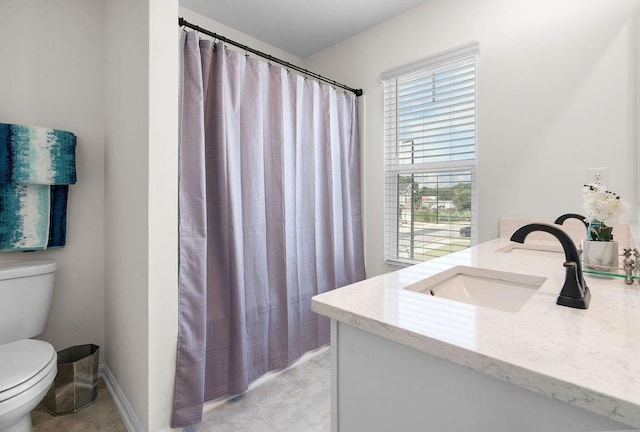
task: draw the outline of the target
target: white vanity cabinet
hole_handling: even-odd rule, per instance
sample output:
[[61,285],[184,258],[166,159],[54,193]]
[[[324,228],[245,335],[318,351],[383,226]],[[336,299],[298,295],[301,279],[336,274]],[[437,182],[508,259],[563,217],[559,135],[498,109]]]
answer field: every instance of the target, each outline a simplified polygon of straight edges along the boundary
[[332,432],[418,432],[548,432],[627,431],[633,428],[599,415],[436,357],[336,321],[332,325]]

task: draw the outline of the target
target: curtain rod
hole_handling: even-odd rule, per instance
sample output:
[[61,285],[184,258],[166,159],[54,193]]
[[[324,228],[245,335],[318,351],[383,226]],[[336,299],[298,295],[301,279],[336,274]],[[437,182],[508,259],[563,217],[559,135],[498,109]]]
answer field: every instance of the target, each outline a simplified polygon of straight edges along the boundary
[[358,96],[362,96],[364,90],[360,89],[355,89],[342,84],[318,74],[302,68],[280,59],[229,39],[225,37],[209,31],[187,21],[183,18],[179,17],[178,22],[179,26],[187,27],[221,41],[237,47],[269,60],[270,61],[284,66],[287,68],[292,69],[317,80],[322,81],[351,92]]

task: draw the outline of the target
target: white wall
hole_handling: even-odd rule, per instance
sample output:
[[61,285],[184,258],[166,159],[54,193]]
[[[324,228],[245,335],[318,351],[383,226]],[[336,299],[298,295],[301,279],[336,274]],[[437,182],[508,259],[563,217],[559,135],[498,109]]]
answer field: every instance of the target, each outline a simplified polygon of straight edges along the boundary
[[106,0],[105,6],[106,123],[105,144],[105,238],[105,300],[107,341],[110,347],[107,363],[145,430],[155,431],[169,424],[173,399],[177,327],[177,181],[178,85],[177,0],[168,0],[131,3],[125,0]]
[[176,347],[178,327],[178,97],[179,84],[178,39],[179,30],[177,24],[178,0],[149,0],[150,35],[149,58],[149,177],[148,182],[149,260],[148,265],[149,349],[149,419],[148,430],[155,431],[169,425],[172,413],[176,362]]
[[383,112],[381,73],[472,41],[480,42],[478,90],[479,241],[497,237],[499,217],[504,216],[551,219],[562,213],[582,211],[581,187],[586,180],[586,169],[590,167],[610,167],[610,187],[632,203],[635,199],[636,123],[635,103],[636,59],[638,52],[636,30],[640,5],[637,0],[428,0],[425,4],[306,59],[305,67],[364,90],[365,95],[360,101],[362,111],[363,205],[367,273],[370,277],[386,270],[383,264]]
[[136,2],[124,0],[104,0],[105,42],[105,268],[105,330],[109,351],[106,362],[145,430],[155,431],[169,425],[173,399],[177,328],[177,227],[178,51],[177,0],[159,0]]
[[104,0],[105,42],[105,312],[105,333],[109,351],[105,361],[145,429],[148,428],[149,348],[148,333],[149,306],[148,302],[149,258],[148,242],[149,122],[149,26],[148,1]]
[[[631,226],[636,239],[640,238],[640,168],[640,55],[637,55],[635,68],[636,76],[635,85],[636,99],[634,108],[636,113],[636,126],[635,130],[636,140],[636,166],[639,167],[636,173],[636,223]],[[636,38],[635,46],[636,52],[640,51],[640,16],[638,16],[636,20],[635,30]]]
[[61,249],[30,253],[1,253],[0,260],[13,259],[24,260],[44,258],[52,258],[58,262],[53,304],[46,330],[42,338],[52,343],[57,351],[78,344],[94,343],[101,346],[102,359],[106,353],[103,323],[104,319],[103,213],[104,161],[103,113],[102,0],[59,0],[42,2],[37,0],[3,0],[0,4],[0,55],[2,62],[0,69],[0,122],[35,125],[73,131],[77,136],[77,162],[78,184],[70,186],[68,203],[67,244]]

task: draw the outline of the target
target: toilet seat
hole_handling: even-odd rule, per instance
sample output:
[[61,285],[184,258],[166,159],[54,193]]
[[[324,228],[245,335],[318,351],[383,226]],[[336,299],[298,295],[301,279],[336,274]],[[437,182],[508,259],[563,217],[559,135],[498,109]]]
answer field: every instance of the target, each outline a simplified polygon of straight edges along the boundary
[[27,339],[0,345],[0,403],[9,399],[31,388],[56,369],[57,356],[53,347],[47,342],[31,339]]

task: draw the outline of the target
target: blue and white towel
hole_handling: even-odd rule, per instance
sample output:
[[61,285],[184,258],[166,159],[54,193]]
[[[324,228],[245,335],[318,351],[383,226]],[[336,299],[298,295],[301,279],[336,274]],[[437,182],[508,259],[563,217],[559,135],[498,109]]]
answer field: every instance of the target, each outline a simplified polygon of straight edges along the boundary
[[46,249],[48,242],[48,238],[50,218],[50,193],[51,187],[46,185],[33,185],[6,183],[0,185],[0,235],[0,249],[5,250],[19,250]]
[[39,127],[0,123],[0,183],[33,184],[46,184],[50,185],[75,184],[76,180],[75,158],[76,136],[70,132]]
[[36,250],[64,246],[66,242],[66,214],[68,191],[68,184],[76,184],[75,154],[76,136],[69,132],[43,128],[0,123],[0,251]]

